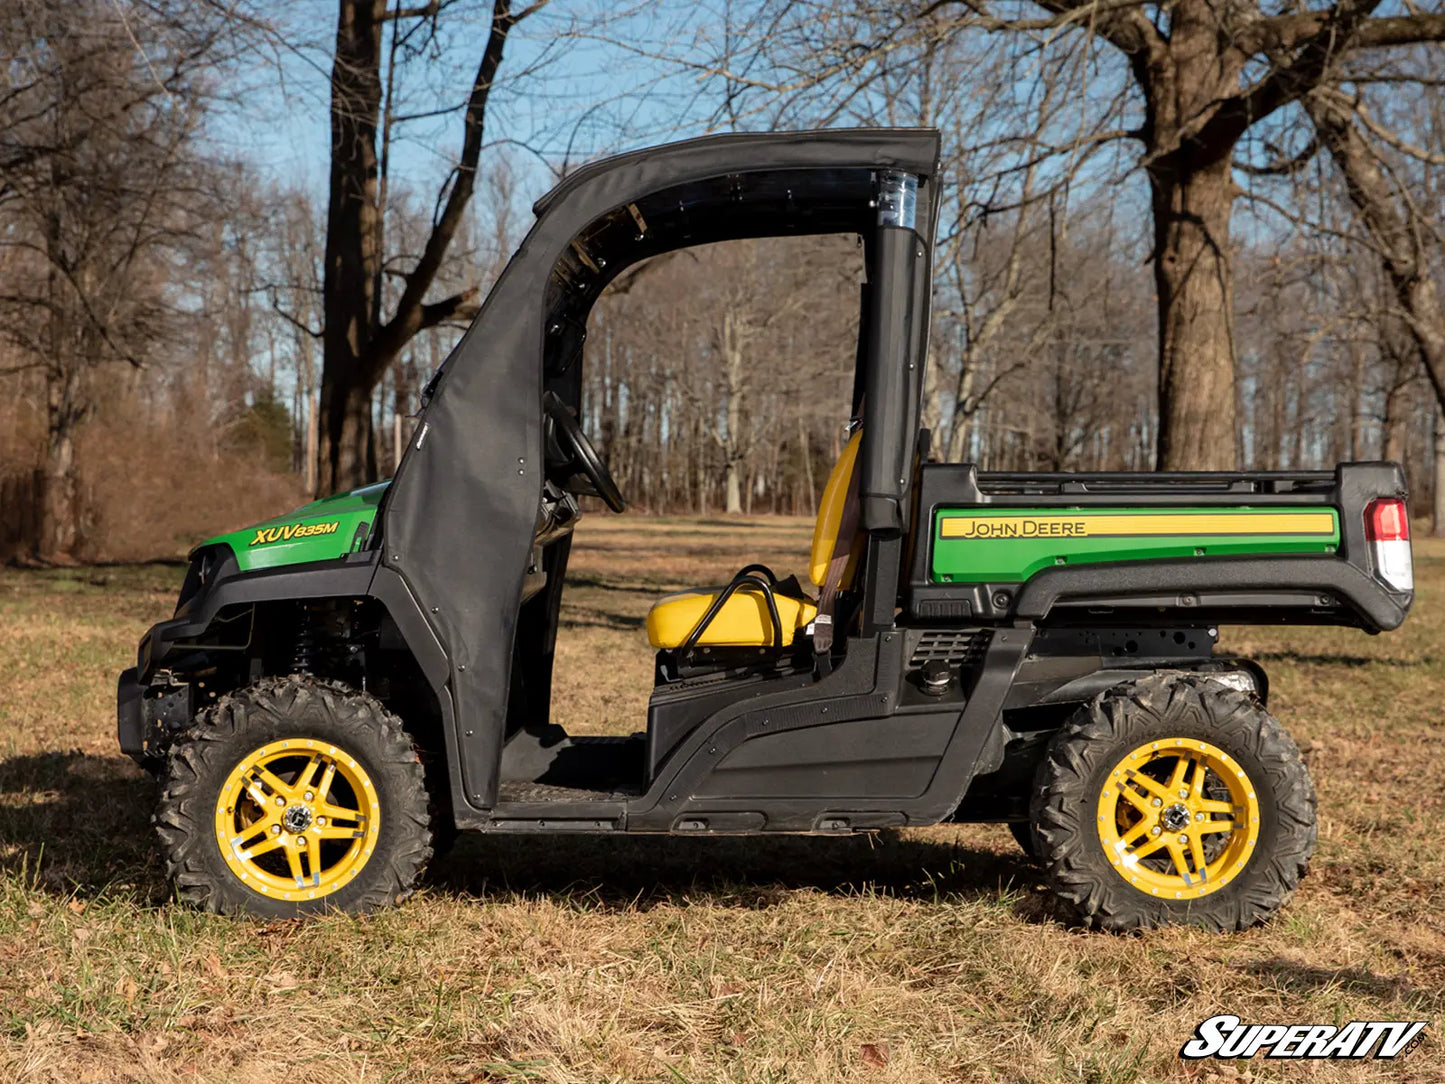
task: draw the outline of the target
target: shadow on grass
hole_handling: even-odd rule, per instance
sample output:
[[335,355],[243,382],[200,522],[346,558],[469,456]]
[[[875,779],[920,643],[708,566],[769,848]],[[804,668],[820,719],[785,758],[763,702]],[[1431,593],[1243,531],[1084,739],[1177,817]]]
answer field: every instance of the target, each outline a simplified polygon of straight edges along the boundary
[[1007,854],[885,830],[876,835],[840,838],[788,836],[725,837],[488,835],[463,837],[449,856],[433,863],[429,878],[431,889],[504,901],[555,895],[589,908],[644,910],[656,905],[700,903],[765,909],[782,902],[792,890],[810,889],[838,896],[876,896],[937,902],[980,901],[1009,908],[1019,917],[1033,922],[1053,917],[1040,894],[1032,891],[1039,872],[1020,854]]
[[1250,963],[1244,968],[1249,974],[1295,993],[1306,994],[1332,989],[1370,996],[1382,1000],[1411,1002],[1439,997],[1437,993],[1411,984],[1403,979],[1378,975],[1359,967],[1336,968],[1317,967],[1282,958],[1272,958]]
[[578,610],[574,608],[570,616],[565,610],[559,619],[559,628],[599,628],[617,631],[633,631],[645,628],[646,617],[598,610]]
[[0,761],[0,872],[9,878],[24,875],[27,883],[46,891],[91,897],[116,884],[130,885],[157,899],[167,894],[152,848],[150,814],[156,792],[156,782],[125,758],[100,756],[74,751],[13,756]]
[[[842,897],[870,895],[941,903],[973,901],[995,904],[1030,922],[1055,918],[1043,895],[1032,890],[1039,874],[1022,855],[960,845],[950,840],[886,831],[871,837],[614,837],[595,835],[465,835],[450,856],[435,861],[426,878],[431,891],[501,903],[547,895],[579,907],[636,910],[663,904],[705,903],[752,908],[775,907],[794,890],[810,889]],[[55,895],[90,897],[120,885],[160,904],[170,895],[153,850],[150,814],[156,795],[156,782],[125,759],[71,751],[22,755],[0,760],[0,874]]]
[[658,584],[642,582],[625,582],[592,574],[568,572],[565,585],[567,590],[596,590],[654,597],[664,592]]
[[1271,651],[1250,654],[1249,658],[1259,662],[1291,662],[1303,665],[1338,666],[1356,668],[1377,664],[1394,668],[1411,668],[1429,666],[1435,661],[1430,656],[1408,659],[1386,656],[1365,656],[1336,653],[1304,654],[1288,651]]

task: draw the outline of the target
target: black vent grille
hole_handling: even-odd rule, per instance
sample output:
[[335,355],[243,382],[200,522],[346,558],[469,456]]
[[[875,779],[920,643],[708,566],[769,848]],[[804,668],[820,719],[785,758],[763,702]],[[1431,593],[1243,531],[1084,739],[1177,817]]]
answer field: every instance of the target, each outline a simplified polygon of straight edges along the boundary
[[910,668],[918,668],[930,661],[941,660],[953,666],[974,662],[982,657],[988,645],[990,634],[986,629],[957,629],[953,630],[930,630],[924,632],[911,657]]

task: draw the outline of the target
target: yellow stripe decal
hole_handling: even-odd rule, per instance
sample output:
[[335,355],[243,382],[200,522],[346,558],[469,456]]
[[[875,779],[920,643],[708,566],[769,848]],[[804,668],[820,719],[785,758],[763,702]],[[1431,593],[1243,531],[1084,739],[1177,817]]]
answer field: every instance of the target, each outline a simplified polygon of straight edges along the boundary
[[1334,515],[1329,512],[1282,512],[1101,514],[1031,514],[982,516],[976,515],[943,516],[940,521],[940,537],[961,539],[1058,538],[1173,536],[1272,535],[1332,536],[1335,531]]

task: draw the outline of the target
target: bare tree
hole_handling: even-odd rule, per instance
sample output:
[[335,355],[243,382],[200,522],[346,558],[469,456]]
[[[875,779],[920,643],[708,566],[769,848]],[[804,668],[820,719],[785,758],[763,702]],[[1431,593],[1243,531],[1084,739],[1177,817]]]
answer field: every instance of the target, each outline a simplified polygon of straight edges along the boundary
[[46,437],[38,478],[36,533],[29,548],[42,560],[66,559],[77,547],[81,514],[76,465],[76,435],[97,404],[96,369],[114,363],[143,368],[177,315],[169,291],[174,256],[194,238],[208,200],[206,177],[193,149],[205,96],[204,75],[214,61],[218,30],[180,4],[80,3],[60,5],[37,0],[16,0],[0,24],[12,76],[0,164],[0,210],[6,225],[0,244],[18,254],[20,271],[0,301],[0,331],[21,351],[21,366],[44,374]]
[[[422,330],[474,311],[475,287],[427,301],[453,240],[462,227],[475,184],[487,111],[510,31],[546,0],[516,10],[510,0],[493,0],[489,30],[463,112],[463,139],[457,161],[438,200],[438,211],[420,251],[400,275],[403,286],[389,314],[383,311],[383,275],[395,269],[386,254],[386,153],[396,117],[393,97],[383,91],[394,77],[398,50],[428,31],[451,5],[435,0],[419,7],[388,6],[387,0],[339,0],[331,89],[331,159],[323,290],[324,331],[320,411],[322,422],[318,492],[330,492],[374,481],[377,465],[371,402],[375,387],[409,341]],[[393,24],[390,53],[384,49],[386,25]]]
[[[1153,223],[1152,263],[1157,297],[1159,396],[1158,465],[1163,469],[1232,467],[1236,460],[1234,285],[1230,220],[1238,189],[1234,175],[1236,151],[1246,133],[1332,78],[1352,54],[1445,39],[1445,15],[1407,5],[1405,12],[1375,15],[1380,0],[1340,0],[1315,8],[1271,9],[1253,0],[1218,5],[1211,0],[1034,0],[891,0],[841,9],[820,0],[764,1],[753,25],[757,47],[775,58],[770,68],[742,67],[737,47],[712,67],[725,81],[751,88],[754,97],[771,97],[826,118],[875,92],[884,72],[908,55],[911,44],[945,35],[1004,34],[1023,43],[1016,54],[1021,65],[1036,69],[1061,50],[1078,57],[1076,99],[1084,116],[1073,134],[1023,128],[1008,133],[1020,151],[1011,172],[1027,163],[1125,138],[1141,144]],[[806,90],[822,85],[834,88],[832,100],[820,105]]]
[[1321,88],[1306,99],[1305,106],[1321,146],[1326,148],[1344,180],[1350,200],[1356,208],[1393,289],[1400,313],[1418,351],[1440,406],[1445,409],[1445,311],[1427,247],[1433,242],[1438,245],[1438,234],[1409,190],[1400,184],[1362,131],[1359,122],[1361,105],[1334,88]]

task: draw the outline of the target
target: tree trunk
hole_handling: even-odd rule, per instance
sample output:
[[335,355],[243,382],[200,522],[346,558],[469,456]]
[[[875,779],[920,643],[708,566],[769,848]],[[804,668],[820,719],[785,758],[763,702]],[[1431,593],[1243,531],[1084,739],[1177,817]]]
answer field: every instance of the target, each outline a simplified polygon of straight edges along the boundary
[[1437,407],[1434,418],[1434,435],[1433,488],[1433,504],[1432,527],[1434,535],[1438,537],[1445,537],[1445,408]]
[[1390,387],[1386,390],[1384,416],[1382,424],[1382,459],[1403,463],[1406,457],[1407,431],[1414,404],[1409,398],[1409,378],[1400,371],[1403,367],[1398,365]]
[[61,213],[57,201],[46,217],[46,254],[48,258],[46,344],[47,437],[44,461],[39,472],[40,487],[37,495],[37,533],[31,555],[44,562],[69,559],[78,541],[78,487],[75,469],[73,429],[82,416],[79,403],[79,363],[73,341],[76,322],[72,319],[68,291],[59,270],[68,262],[61,239]]
[[743,514],[741,498],[740,464],[730,456],[725,467],[725,487],[726,513],[733,515],[739,515]]
[[78,487],[75,472],[73,439],[69,425],[55,425],[52,411],[52,422],[47,441],[45,462],[40,473],[41,485],[38,495],[38,515],[39,527],[34,556],[48,563],[69,559],[78,541],[77,508]]
[[817,509],[817,495],[815,475],[812,458],[809,436],[807,432],[803,415],[799,412],[798,419],[798,434],[803,462],[808,498],[807,506],[809,514],[816,515]]
[[723,444],[725,459],[725,487],[726,513],[740,516],[743,512],[741,489],[744,460],[741,435],[742,421],[742,401],[744,380],[743,331],[735,314],[729,310],[724,317],[723,337],[727,399],[725,411],[726,435]]
[[1235,358],[1233,344],[1233,281],[1229,231],[1234,188],[1227,155],[1203,166],[1196,160],[1178,166],[1179,152],[1150,167],[1155,235],[1154,264],[1158,311],[1159,361],[1159,470],[1235,469],[1236,465]]
[[318,496],[353,488],[374,480],[376,467],[372,439],[370,397],[375,379],[363,369],[375,331],[373,320],[377,233],[377,190],[379,173],[376,149],[377,123],[382,97],[380,62],[386,0],[340,0],[332,77],[330,177],[323,289],[323,358]]
[[508,0],[493,0],[491,26],[465,108],[463,148],[430,231],[413,267],[403,275],[405,284],[391,319],[382,322],[379,287],[384,256],[384,213],[377,145],[383,89],[381,66],[382,28],[388,18],[434,18],[440,9],[436,4],[388,14],[386,0],[340,0],[332,74],[330,183],[323,291],[323,430],[318,490],[324,494],[374,481],[377,465],[369,406],[362,406],[408,342],[421,330],[475,313],[474,288],[433,303],[424,300],[463,221],[474,187],[487,105],[511,28],[534,7],[515,15]]
[[377,470],[373,429],[371,381],[349,380],[323,381],[318,412],[321,420],[318,495],[326,495],[355,488],[375,479]]

